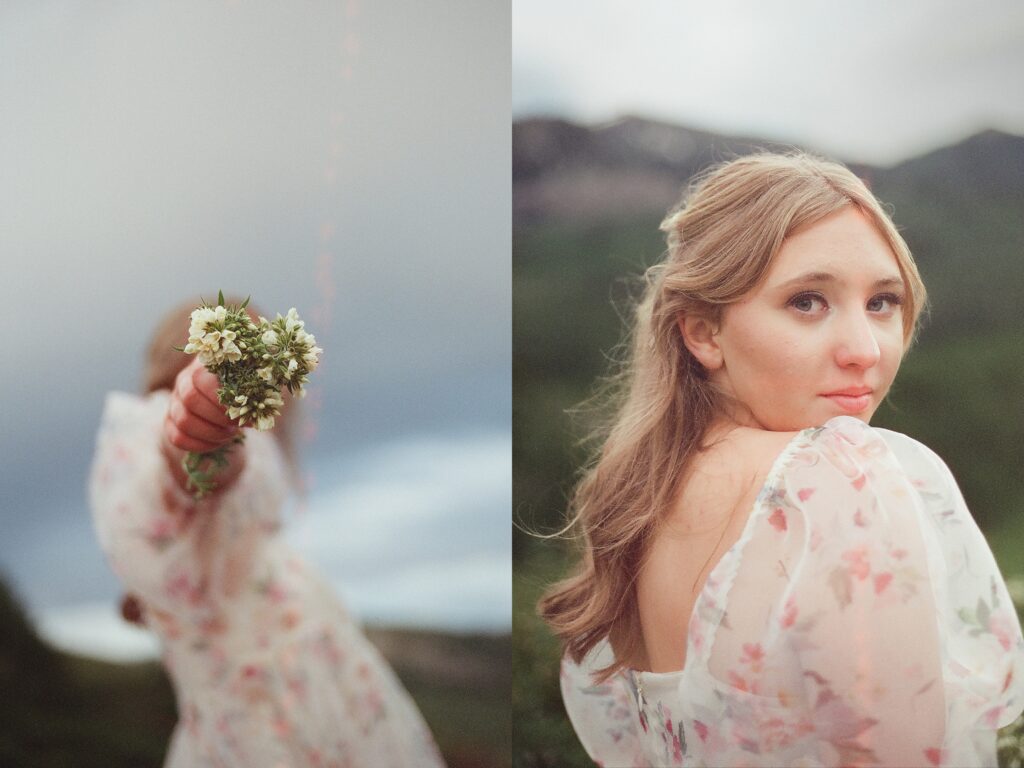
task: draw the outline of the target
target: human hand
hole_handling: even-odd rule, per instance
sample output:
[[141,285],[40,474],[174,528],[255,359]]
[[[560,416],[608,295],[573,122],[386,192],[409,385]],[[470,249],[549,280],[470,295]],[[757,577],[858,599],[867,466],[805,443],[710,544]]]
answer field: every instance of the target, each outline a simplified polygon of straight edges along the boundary
[[209,453],[234,440],[239,430],[237,424],[227,417],[225,408],[219,403],[217,393],[220,383],[216,375],[208,371],[198,359],[193,359],[189,365],[180,371],[176,378],[169,402],[164,424],[164,435],[166,442],[178,449],[198,453]]

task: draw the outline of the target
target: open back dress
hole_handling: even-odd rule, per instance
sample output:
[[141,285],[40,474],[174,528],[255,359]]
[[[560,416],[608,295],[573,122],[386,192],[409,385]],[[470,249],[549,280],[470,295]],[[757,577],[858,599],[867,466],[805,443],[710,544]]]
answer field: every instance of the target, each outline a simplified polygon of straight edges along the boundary
[[996,730],[1014,721],[1024,708],[1024,642],[1018,617],[990,548],[967,509],[949,469],[932,451],[909,437],[842,416],[797,434],[773,464],[738,540],[712,569],[689,618],[684,669],[666,674],[626,670],[597,685],[592,673],[614,660],[608,643],[601,643],[578,665],[564,658],[560,682],[566,709],[585,751],[601,766],[996,766]]

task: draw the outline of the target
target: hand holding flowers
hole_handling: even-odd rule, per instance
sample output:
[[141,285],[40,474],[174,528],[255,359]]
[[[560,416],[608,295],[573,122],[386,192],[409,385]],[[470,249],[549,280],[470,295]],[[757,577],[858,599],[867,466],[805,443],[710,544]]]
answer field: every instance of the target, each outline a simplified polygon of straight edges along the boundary
[[237,307],[225,304],[222,292],[215,307],[205,303],[192,312],[188,344],[179,350],[196,355],[204,370],[194,363],[179,374],[164,430],[170,443],[189,452],[181,462],[187,477],[186,489],[195,489],[196,498],[200,498],[216,488],[213,477],[228,464],[227,455],[232,443],[241,443],[244,437],[235,426],[254,425],[260,432],[272,428],[283,404],[281,394],[284,388],[297,397],[304,397],[308,376],[317,366],[322,352],[293,307],[283,318],[279,313],[273,322],[259,316],[257,324],[246,312],[247,300]]

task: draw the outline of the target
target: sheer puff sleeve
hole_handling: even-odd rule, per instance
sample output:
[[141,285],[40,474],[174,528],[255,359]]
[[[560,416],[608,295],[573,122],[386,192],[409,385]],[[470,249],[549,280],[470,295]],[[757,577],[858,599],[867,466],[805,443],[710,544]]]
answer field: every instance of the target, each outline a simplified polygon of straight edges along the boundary
[[249,577],[260,552],[260,542],[280,527],[279,513],[287,489],[283,462],[269,434],[246,432],[247,465],[232,487],[221,494],[195,503],[174,481],[159,447],[162,422],[167,408],[168,392],[156,392],[144,397],[112,391],[106,398],[89,481],[90,504],[96,535],[111,567],[126,588],[139,596],[148,607],[181,615],[207,610],[234,596]]
[[1012,721],[1021,710],[1021,633],[1018,619],[988,545],[968,512],[948,470],[927,448],[905,436],[872,428],[850,417],[839,417],[815,433],[806,450],[798,453],[782,475],[782,490],[800,547],[779,621],[801,673],[804,699],[823,763],[849,765],[944,765],[955,751],[963,729],[995,729]]

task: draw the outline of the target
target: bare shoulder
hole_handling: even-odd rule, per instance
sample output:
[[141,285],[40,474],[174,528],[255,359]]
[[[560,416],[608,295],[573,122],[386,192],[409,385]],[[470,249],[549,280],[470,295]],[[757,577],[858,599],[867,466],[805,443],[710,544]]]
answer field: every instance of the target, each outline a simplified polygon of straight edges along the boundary
[[713,497],[721,500],[739,502],[752,494],[756,494],[775,461],[799,432],[777,432],[745,427],[738,427],[725,434],[711,438],[693,458],[683,479],[682,502],[676,508],[687,509],[703,506],[702,502]]

